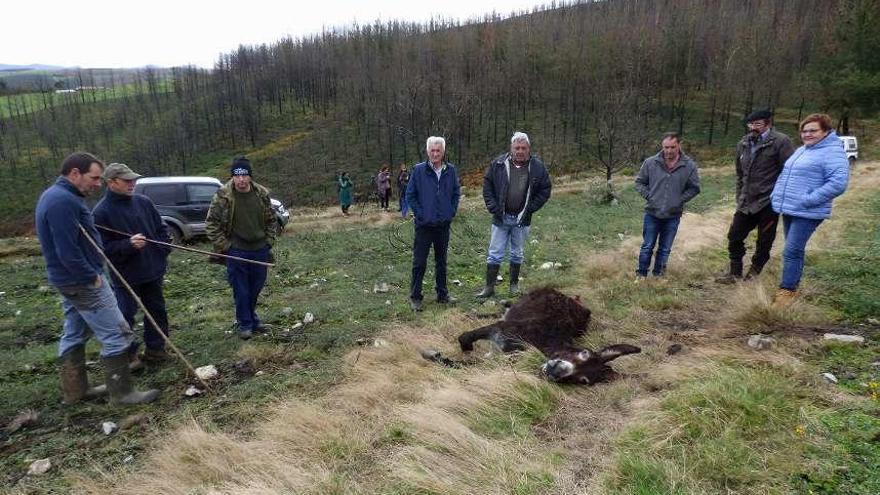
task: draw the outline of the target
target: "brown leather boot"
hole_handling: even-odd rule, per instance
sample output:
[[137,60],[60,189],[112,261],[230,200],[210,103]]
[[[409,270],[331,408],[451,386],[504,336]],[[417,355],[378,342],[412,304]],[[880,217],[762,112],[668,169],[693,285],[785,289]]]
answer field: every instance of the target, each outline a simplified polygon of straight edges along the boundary
[[156,399],[159,395],[159,391],[154,389],[142,392],[134,389],[131,379],[131,372],[129,368],[129,355],[125,352],[116,356],[102,357],[102,362],[105,369],[107,387],[110,397],[110,404],[122,404],[126,405],[147,403]]
[[775,294],[771,306],[771,307],[775,309],[782,309],[787,307],[792,304],[797,296],[797,291],[782,288],[778,288]]
[[61,374],[62,404],[69,405],[78,402],[84,399],[89,399],[99,397],[107,393],[106,386],[102,385],[97,387],[89,387],[88,382],[85,363],[85,353],[84,346],[78,345],[68,350],[61,358]]

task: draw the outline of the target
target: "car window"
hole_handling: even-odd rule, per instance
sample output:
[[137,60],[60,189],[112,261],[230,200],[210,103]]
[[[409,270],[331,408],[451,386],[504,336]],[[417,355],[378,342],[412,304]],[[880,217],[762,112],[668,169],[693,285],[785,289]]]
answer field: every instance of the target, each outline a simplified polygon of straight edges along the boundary
[[186,195],[182,184],[157,184],[144,186],[143,194],[150,198],[155,205],[178,205],[186,202]]
[[217,185],[209,184],[188,184],[186,187],[188,198],[191,203],[210,203],[214,195],[219,188]]

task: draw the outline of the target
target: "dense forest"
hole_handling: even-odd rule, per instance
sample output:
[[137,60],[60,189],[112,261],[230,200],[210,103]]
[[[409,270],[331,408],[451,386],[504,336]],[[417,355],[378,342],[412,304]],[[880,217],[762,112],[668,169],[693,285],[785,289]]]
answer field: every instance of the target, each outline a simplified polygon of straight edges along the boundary
[[507,17],[494,15],[464,23],[439,19],[423,24],[396,22],[355,25],[300,38],[286,38],[269,45],[244,46],[219,58],[212,70],[189,67],[174,68],[170,73],[145,68],[136,79],[117,83],[103,72],[99,86],[92,71],[83,70],[77,76],[84,91],[61,94],[48,87],[37,93],[0,96],[0,162],[8,172],[1,184],[4,232],[26,231],[35,195],[55,177],[60,160],[72,150],[87,149],[110,161],[123,161],[146,174],[222,174],[222,165],[235,153],[252,153],[258,177],[289,203],[331,201],[333,172],[346,168],[365,180],[382,164],[414,163],[423,157],[425,137],[438,134],[447,137],[449,159],[466,169],[480,169],[490,157],[503,151],[512,130],[523,130],[531,134],[534,146],[558,173],[592,169],[607,176],[653,151],[659,130],[679,130],[705,146],[742,134],[741,117],[755,108],[787,108],[793,118],[818,109],[830,112],[845,133],[855,119],[869,117],[880,108],[880,3],[870,0],[666,0],[662,1],[608,0],[551,4],[528,13]]

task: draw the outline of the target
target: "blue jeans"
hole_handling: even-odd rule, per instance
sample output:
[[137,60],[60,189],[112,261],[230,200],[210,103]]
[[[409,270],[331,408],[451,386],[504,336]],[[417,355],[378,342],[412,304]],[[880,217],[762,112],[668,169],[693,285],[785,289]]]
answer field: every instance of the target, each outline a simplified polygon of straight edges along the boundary
[[[156,280],[139,284],[131,285],[137,295],[158,324],[160,330],[168,337],[169,329],[165,299],[163,293],[163,277]],[[134,299],[126,288],[121,285],[114,288],[119,308],[129,326],[134,328],[134,319],[139,307]],[[143,319],[144,327],[144,343],[148,349],[164,349],[165,341],[157,330],[144,315]]]
[[655,246],[659,242],[654,260],[653,273],[656,277],[664,274],[667,262],[680,221],[680,217],[664,219],[658,218],[645,212],[643,224],[643,243],[641,247],[636,274],[642,276],[647,276]]
[[409,207],[407,202],[406,199],[405,194],[401,193],[399,200],[399,205],[401,216],[404,218],[406,218],[408,211]]
[[787,215],[783,215],[783,227],[785,238],[785,244],[782,255],[783,261],[783,270],[780,288],[794,291],[798,287],[803,271],[805,255],[805,248],[810,238],[823,220],[804,218]]
[[437,226],[416,226],[413,247],[413,262],[410,292],[410,299],[419,301],[423,300],[422,289],[422,283],[427,266],[427,259],[430,248],[434,247],[435,269],[435,289],[438,300],[448,298],[447,277],[447,255],[450,233],[450,223]]
[[102,286],[97,288],[90,285],[58,287],[57,289],[62,297],[62,307],[64,314],[63,332],[59,344],[58,356],[62,356],[72,348],[86,343],[90,337],[90,331],[102,345],[101,356],[106,357],[116,356],[128,351],[134,339],[134,335],[119,309],[108,279],[102,275]]
[[[227,260],[227,277],[233,291],[236,319],[240,330],[255,330],[261,323],[255,311],[258,297],[265,284],[267,277],[267,267],[234,260]],[[267,263],[271,247],[267,246],[257,250],[244,250],[232,248],[228,251],[228,255]]]
[[493,223],[491,227],[490,243],[488,249],[487,264],[500,265],[503,261],[509,246],[509,256],[511,264],[522,264],[524,257],[524,246],[529,232],[530,226],[519,225],[515,215],[503,214],[503,226],[498,226]]

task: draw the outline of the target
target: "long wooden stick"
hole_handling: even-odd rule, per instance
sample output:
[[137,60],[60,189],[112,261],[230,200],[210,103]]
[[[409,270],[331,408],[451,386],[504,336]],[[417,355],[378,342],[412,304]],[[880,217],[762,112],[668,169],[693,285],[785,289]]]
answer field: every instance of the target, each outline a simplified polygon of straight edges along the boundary
[[[272,263],[264,262],[233,256],[217,253],[207,251],[150,239],[145,237],[145,241],[159,245],[192,252],[244,262],[263,266],[272,267],[276,266]],[[117,230],[101,225],[95,224],[96,227],[102,230],[130,237],[135,235]]]
[[159,326],[133,289],[122,276],[100,247],[81,224],[77,224],[85,237],[93,246],[107,264],[111,270],[126,288],[146,317],[163,339],[190,371],[202,384],[206,389],[209,388],[208,382],[199,377],[192,365]]

